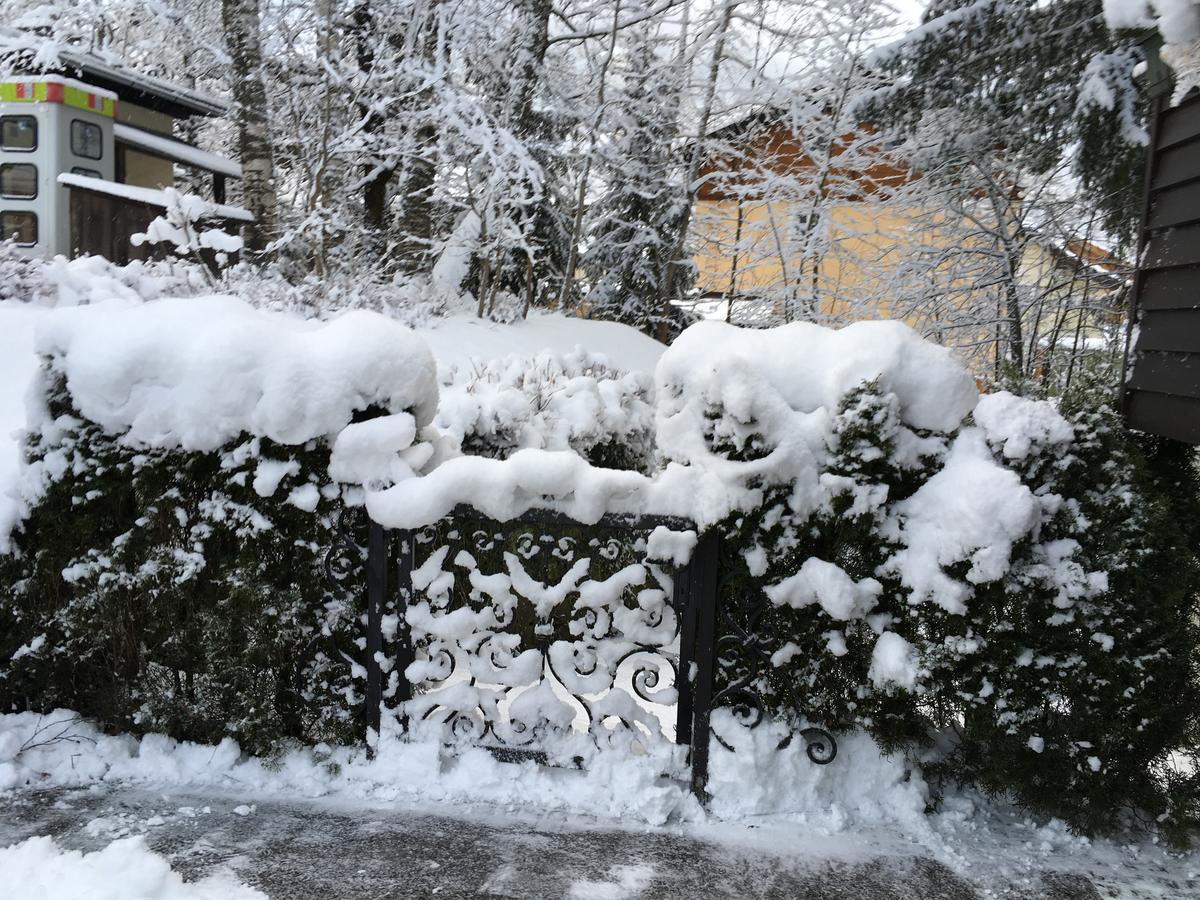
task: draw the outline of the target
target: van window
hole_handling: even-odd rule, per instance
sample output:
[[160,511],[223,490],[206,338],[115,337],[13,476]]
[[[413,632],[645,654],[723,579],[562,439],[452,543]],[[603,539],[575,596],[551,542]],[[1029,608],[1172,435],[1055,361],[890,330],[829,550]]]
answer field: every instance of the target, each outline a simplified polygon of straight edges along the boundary
[[23,163],[18,164],[0,164],[0,196],[12,199],[35,199],[38,193],[37,172],[35,165]]
[[70,132],[70,147],[73,154],[84,158],[97,160],[101,158],[103,149],[101,128],[95,124],[76,119],[71,121]]
[[0,149],[7,151],[29,152],[37,149],[37,120],[31,116],[2,116],[0,120]]
[[34,246],[38,240],[38,222],[37,217],[33,212],[5,210],[0,212],[0,235],[5,240],[14,239],[19,246]]

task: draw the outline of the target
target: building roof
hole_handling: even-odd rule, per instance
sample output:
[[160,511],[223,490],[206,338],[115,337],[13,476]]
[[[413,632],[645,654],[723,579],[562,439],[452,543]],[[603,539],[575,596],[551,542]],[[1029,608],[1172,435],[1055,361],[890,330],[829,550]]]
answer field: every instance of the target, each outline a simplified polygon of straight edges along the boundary
[[120,59],[102,52],[86,50],[58,43],[32,31],[0,25],[0,53],[4,58],[6,69],[29,74],[57,74],[80,79],[88,86],[117,94],[120,99],[179,119],[194,115],[223,116],[232,107],[229,101],[195,89],[176,84],[161,78],[136,71],[122,64]]
[[194,115],[221,116],[229,110],[231,104],[225,100],[197,90],[179,85],[117,65],[94,53],[63,48],[58,54],[60,69],[90,84],[117,93],[120,99],[178,118]]
[[[57,182],[62,185],[167,209],[170,201],[166,191],[125,184],[71,173],[62,173],[57,176]],[[201,208],[200,218],[209,219],[220,219],[245,222],[254,222],[254,215],[243,208],[221,204],[205,202]]]

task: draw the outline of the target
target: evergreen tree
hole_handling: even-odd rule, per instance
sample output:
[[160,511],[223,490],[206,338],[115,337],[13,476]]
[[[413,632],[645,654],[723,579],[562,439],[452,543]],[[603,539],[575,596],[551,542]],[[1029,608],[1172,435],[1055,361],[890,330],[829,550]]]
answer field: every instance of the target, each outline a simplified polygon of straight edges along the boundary
[[931,126],[923,136],[941,161],[967,160],[987,152],[1022,170],[1036,175],[1052,171],[1074,147],[1083,147],[1073,160],[1080,178],[1095,192],[1094,203],[1105,210],[1111,231],[1128,239],[1138,210],[1137,186],[1144,139],[1131,73],[1140,53],[1127,38],[1115,38],[1104,23],[1101,0],[936,0],[927,8],[922,25],[878,57],[881,68],[895,79],[892,87],[875,93],[863,108],[873,120],[891,124],[907,134],[916,134],[923,123]]
[[638,31],[629,50],[624,94],[616,105],[617,112],[611,119],[612,140],[599,149],[601,174],[608,188],[591,210],[582,264],[592,285],[586,299],[589,316],[623,322],[655,336],[664,317],[663,299],[666,289],[663,279],[674,241],[671,230],[678,225],[680,205],[688,201],[679,182],[673,123],[660,112],[678,101],[677,73],[659,56],[662,50],[649,35]]

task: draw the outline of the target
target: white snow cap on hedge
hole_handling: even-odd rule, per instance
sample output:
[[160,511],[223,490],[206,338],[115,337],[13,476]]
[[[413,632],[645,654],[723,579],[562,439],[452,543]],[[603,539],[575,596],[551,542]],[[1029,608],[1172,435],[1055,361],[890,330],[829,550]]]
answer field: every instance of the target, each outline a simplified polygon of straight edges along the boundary
[[119,309],[106,305],[53,312],[38,331],[37,350],[52,357],[54,366],[63,373],[78,412],[113,433],[124,433],[132,444],[210,451],[245,433],[292,445],[336,433],[349,423],[355,411],[375,405],[393,412],[410,410],[421,427],[431,420],[437,404],[436,365],[427,345],[409,329],[380,314],[356,310],[324,322],[256,309],[231,295],[158,300]]
[[989,441],[1001,447],[1004,456],[1009,459],[1025,459],[1034,448],[1057,444],[1068,444],[1075,438],[1074,429],[1050,401],[1038,401],[1018,396],[1006,391],[981,396],[973,414],[975,421],[985,432]]
[[808,429],[797,429],[796,414],[835,412],[844,395],[862,383],[878,378],[880,390],[897,395],[902,422],[914,428],[952,432],[976,404],[978,396],[973,378],[951,351],[927,341],[899,321],[865,321],[834,330],[808,323],[793,323],[766,330],[744,329],[718,322],[702,322],[688,328],[663,355],[656,370],[659,448],[672,459],[697,463],[704,458],[705,413],[717,402],[743,422],[756,419],[767,437],[782,443]]

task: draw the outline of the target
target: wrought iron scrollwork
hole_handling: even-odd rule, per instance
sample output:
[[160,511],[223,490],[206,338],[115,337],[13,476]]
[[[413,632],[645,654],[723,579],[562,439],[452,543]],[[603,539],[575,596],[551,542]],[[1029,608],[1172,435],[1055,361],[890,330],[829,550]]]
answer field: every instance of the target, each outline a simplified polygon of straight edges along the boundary
[[[780,679],[771,680],[774,703],[769,703],[764,690],[775,669],[772,658],[779,645],[779,636],[766,622],[773,607],[768,597],[750,577],[743,560],[721,542],[719,576],[717,589],[719,616],[716,644],[717,653],[716,682],[712,703],[713,708],[729,708],[740,725],[748,729],[758,728],[769,716],[769,706],[785,707],[800,721],[804,712],[791,683]],[[810,760],[819,766],[831,763],[837,755],[837,741],[831,733],[817,726],[805,726],[798,732]],[[713,728],[712,736],[728,750],[733,751],[734,746]],[[789,745],[794,736],[791,732],[780,741],[779,750]]]
[[622,738],[648,743],[663,738],[674,723],[664,715],[677,698],[680,627],[669,573],[645,560],[645,536],[627,523],[587,526],[569,522],[502,524],[475,517],[469,528],[461,515],[416,532],[415,578],[409,615],[416,665],[412,672],[413,698],[407,706],[412,723],[440,726],[445,739],[541,753],[561,747],[570,760],[578,744],[569,741],[585,735],[597,746]]

